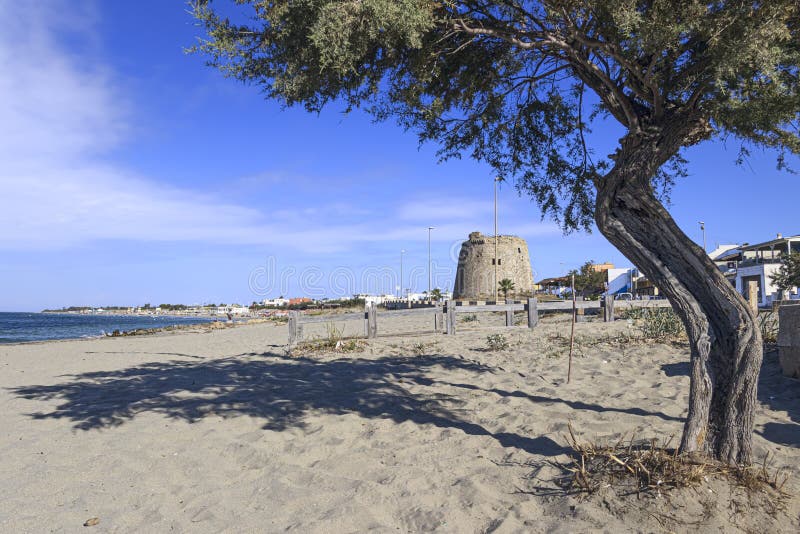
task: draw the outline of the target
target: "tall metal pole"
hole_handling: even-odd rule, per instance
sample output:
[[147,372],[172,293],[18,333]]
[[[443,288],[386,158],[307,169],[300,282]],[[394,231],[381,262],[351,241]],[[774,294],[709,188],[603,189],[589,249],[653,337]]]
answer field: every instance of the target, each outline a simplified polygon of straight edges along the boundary
[[496,302],[498,299],[498,208],[497,210],[498,202],[498,196],[497,185],[500,178],[495,177],[494,182],[494,243],[495,247],[494,260],[494,297]]
[[431,230],[436,227],[429,226],[428,229],[428,297],[430,300],[431,296],[432,275],[431,266]]
[[403,295],[403,256],[405,252],[405,250],[401,249],[400,254],[400,274],[399,293],[398,297],[402,299]]
[[707,252],[706,240],[705,227],[705,222],[701,221],[699,222],[702,233],[703,239],[703,248],[704,252]]

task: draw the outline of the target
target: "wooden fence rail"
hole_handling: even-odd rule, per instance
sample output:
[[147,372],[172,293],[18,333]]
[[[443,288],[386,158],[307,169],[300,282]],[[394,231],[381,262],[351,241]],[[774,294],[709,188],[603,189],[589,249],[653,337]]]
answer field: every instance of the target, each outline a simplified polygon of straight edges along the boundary
[[[400,316],[433,314],[434,318],[434,332],[443,331],[450,335],[456,334],[457,313],[505,312],[505,326],[514,327],[514,312],[527,312],[527,328],[532,329],[538,325],[540,312],[572,312],[572,301],[550,301],[540,302],[531,297],[525,302],[515,302],[508,299],[505,304],[470,304],[462,305],[450,302],[432,307],[382,311],[378,313],[377,307],[374,303],[367,306],[364,312],[349,313],[323,316],[305,316],[296,311],[289,312],[288,337],[290,346],[299,342],[302,337],[302,325],[306,324],[364,320],[364,335],[370,339],[378,336],[378,316],[390,318]],[[611,297],[605,297],[603,301],[579,301],[575,303],[577,313],[581,314],[588,310],[602,311],[605,322],[614,321],[614,308],[659,308],[672,307],[667,300],[616,301]]]

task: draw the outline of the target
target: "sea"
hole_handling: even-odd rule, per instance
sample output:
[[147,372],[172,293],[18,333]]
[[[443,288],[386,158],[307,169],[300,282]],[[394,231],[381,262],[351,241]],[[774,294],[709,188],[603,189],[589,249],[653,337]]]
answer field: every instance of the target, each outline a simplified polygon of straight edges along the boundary
[[157,328],[169,326],[206,323],[214,320],[206,318],[166,316],[102,315],[87,315],[56,313],[28,313],[0,312],[0,344],[53,340],[101,337],[116,330],[124,332],[145,328]]

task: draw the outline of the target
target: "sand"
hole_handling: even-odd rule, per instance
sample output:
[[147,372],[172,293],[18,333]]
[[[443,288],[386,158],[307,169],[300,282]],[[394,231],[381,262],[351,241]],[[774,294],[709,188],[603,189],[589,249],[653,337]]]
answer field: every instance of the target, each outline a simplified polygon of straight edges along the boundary
[[[351,354],[287,355],[285,326],[259,324],[202,333],[182,332],[164,335],[0,346],[0,532],[576,532],[797,532],[800,502],[792,495],[781,510],[768,515],[743,492],[718,483],[660,498],[618,497],[612,488],[590,497],[566,496],[552,480],[560,471],[552,464],[565,461],[568,421],[581,439],[612,440],[626,433],[642,438],[680,436],[688,396],[688,350],[685,344],[618,342],[635,328],[626,321],[580,323],[571,384],[565,384],[568,323],[562,318],[545,319],[536,330],[500,328],[502,318],[488,314],[475,323],[460,323],[457,336],[408,333],[430,329],[428,318],[414,317],[380,322],[381,336]],[[755,443],[758,459],[767,453],[793,476],[786,487],[796,496],[800,490],[800,382],[780,376],[776,353],[768,353],[761,376]],[[486,335],[503,332],[511,346],[500,353],[486,350]],[[324,334],[325,325],[307,325],[305,337]],[[92,517],[100,518],[98,526],[82,527]],[[350,323],[347,331],[359,332],[363,325]]]

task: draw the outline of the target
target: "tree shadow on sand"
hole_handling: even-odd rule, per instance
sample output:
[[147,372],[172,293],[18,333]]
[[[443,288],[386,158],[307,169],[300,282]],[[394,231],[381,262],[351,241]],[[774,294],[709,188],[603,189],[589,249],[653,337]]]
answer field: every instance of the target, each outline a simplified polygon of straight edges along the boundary
[[[459,429],[467,434],[490,437],[505,447],[515,447],[533,454],[557,456],[568,450],[545,436],[531,438],[508,432],[493,433],[480,425],[467,420],[458,411],[465,402],[430,387],[426,373],[434,368],[482,373],[491,372],[491,368],[466,360],[440,355],[413,357],[388,356],[377,359],[351,358],[325,361],[267,353],[206,361],[175,361],[147,363],[116,371],[86,373],[72,376],[70,380],[59,384],[27,386],[11,389],[17,396],[32,400],[55,401],[59,404],[51,411],[27,414],[34,419],[65,419],[73,422],[76,429],[87,430],[119,426],[144,412],[158,413],[170,418],[193,422],[209,416],[228,418],[244,415],[264,420],[263,428],[277,431],[304,426],[303,417],[308,413],[353,414],[365,417]],[[407,386],[426,387],[423,393],[411,393]]]
[[[776,444],[796,447],[800,447],[800,381],[784,376],[781,370],[776,349],[765,351],[759,378],[757,397],[762,404],[776,411],[785,411],[793,422],[787,423],[771,422],[765,423],[762,430],[756,430],[762,437]],[[678,362],[680,363],[665,364],[661,366],[663,372],[668,376],[690,376],[690,362]]]

